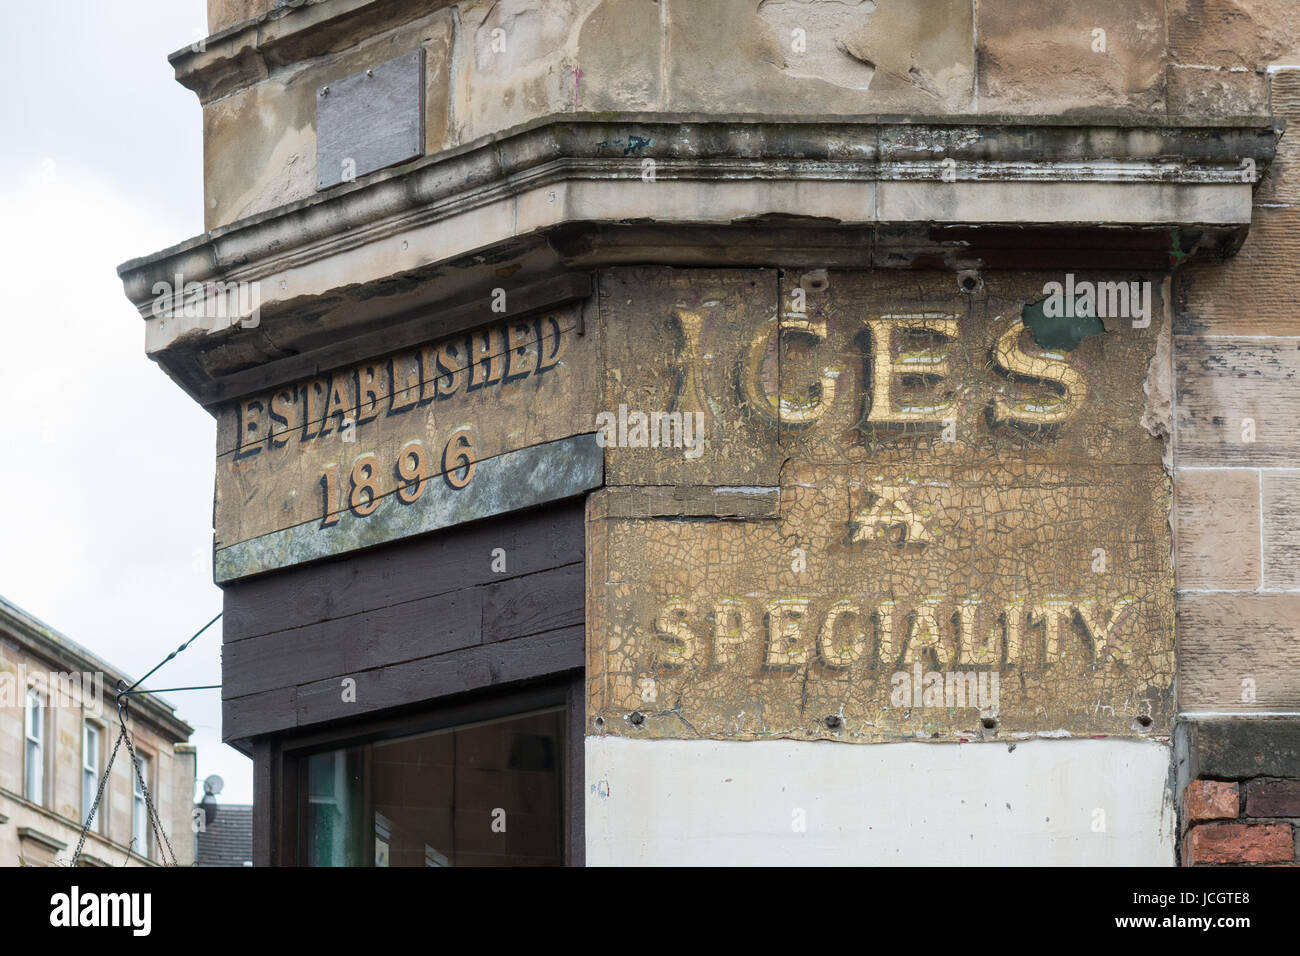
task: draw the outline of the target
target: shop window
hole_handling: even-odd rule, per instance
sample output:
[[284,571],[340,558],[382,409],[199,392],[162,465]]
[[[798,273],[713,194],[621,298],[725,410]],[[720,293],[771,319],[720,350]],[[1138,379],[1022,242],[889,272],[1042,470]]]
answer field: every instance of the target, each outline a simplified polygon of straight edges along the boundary
[[314,752],[299,759],[299,851],[302,864],[314,866],[394,866],[564,865],[564,760],[565,708],[558,707]]

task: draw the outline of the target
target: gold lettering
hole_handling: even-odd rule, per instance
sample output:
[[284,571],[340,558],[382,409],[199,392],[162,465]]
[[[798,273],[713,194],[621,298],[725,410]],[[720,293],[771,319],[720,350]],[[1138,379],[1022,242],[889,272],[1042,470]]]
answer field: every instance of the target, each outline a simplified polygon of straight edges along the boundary
[[822,661],[830,667],[839,668],[846,668],[864,658],[868,649],[866,633],[859,627],[853,628],[847,640],[836,641],[835,633],[837,621],[842,617],[849,617],[857,621],[861,616],[859,607],[847,599],[839,599],[829,608],[818,637],[818,652]]
[[695,651],[695,636],[687,621],[693,610],[693,605],[679,598],[675,598],[668,601],[660,611],[655,623],[655,632],[660,645],[660,650],[658,662],[661,667],[668,668],[679,667],[693,660]]
[[1072,605],[1069,600],[1060,598],[1050,598],[1030,609],[1029,622],[1030,626],[1041,623],[1044,629],[1044,639],[1042,663],[1045,667],[1064,656],[1066,648],[1062,645],[1062,621],[1069,621]]
[[764,323],[752,339],[746,352],[743,385],[747,402],[766,417],[781,424],[800,425],[818,421],[834,401],[837,380],[843,369],[835,366],[824,367],[817,383],[809,388],[806,396],[794,397],[771,391],[764,369],[770,350],[772,335],[775,327],[778,356],[786,336],[801,337],[818,344],[826,340],[826,321],[802,319],[788,312],[779,320],[771,319]]
[[1075,609],[1093,645],[1094,657],[1101,660],[1110,660],[1130,657],[1130,647],[1115,635],[1116,627],[1124,617],[1127,610],[1134,602],[1134,598],[1126,597],[1117,601],[1106,624],[1102,625],[1097,613],[1099,604],[1094,600],[1083,601],[1076,605]]
[[893,392],[896,377],[903,376],[922,379],[931,387],[949,375],[949,351],[920,350],[907,352],[895,359],[892,338],[895,330],[910,334],[923,333],[953,341],[958,335],[957,317],[936,313],[922,313],[914,315],[886,315],[865,321],[870,331],[871,368],[870,399],[867,421],[883,425],[942,425],[945,419],[952,417],[956,399],[934,404],[894,407]]
[[500,382],[501,368],[504,363],[504,357],[499,346],[499,340],[505,336],[499,329],[489,328],[472,333],[469,337],[469,381],[466,387],[467,391],[475,390]]
[[994,396],[993,421],[1025,427],[1038,427],[1060,424],[1078,411],[1087,395],[1087,385],[1084,376],[1065,361],[1063,354],[1049,351],[1027,353],[1019,346],[1024,323],[1017,317],[998,338],[993,353],[996,366],[1009,378],[1016,377],[1032,380],[1048,386],[1059,393],[1059,401],[1045,401],[1021,399],[1009,401],[1001,390]]
[[373,420],[379,414],[381,382],[383,377],[380,364],[368,363],[358,366],[355,373],[357,396],[357,411],[356,422],[359,424]]
[[391,393],[389,415],[399,414],[412,408],[420,399],[421,362],[418,355],[410,352],[393,358],[389,364],[390,386]]
[[537,319],[536,325],[538,342],[538,359],[536,371],[539,375],[557,366],[567,348],[567,338],[562,330],[558,319],[553,314]]
[[714,606],[713,662],[718,666],[738,661],[739,655],[736,649],[752,642],[756,637],[756,629],[744,601],[733,598],[720,599]]
[[801,630],[810,600],[798,598],[782,598],[770,602],[767,607],[768,629],[768,638],[765,667],[769,669],[792,669],[807,663],[809,658],[809,647],[802,641]]

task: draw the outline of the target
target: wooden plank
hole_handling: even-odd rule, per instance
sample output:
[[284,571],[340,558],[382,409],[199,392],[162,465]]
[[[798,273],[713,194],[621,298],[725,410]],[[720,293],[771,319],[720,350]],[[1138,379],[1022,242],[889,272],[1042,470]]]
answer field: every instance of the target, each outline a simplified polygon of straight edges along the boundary
[[515,638],[579,624],[585,619],[584,563],[577,563],[528,576],[519,577],[488,586],[483,601],[482,630],[484,643]]
[[1177,595],[1178,671],[1179,704],[1182,711],[1266,712],[1300,709],[1300,594],[1182,593]]
[[1176,586],[1181,589],[1255,589],[1260,583],[1259,493],[1258,471],[1250,469],[1232,470],[1180,468],[1175,476],[1175,566]]
[[223,653],[223,697],[241,697],[275,688],[291,673],[296,684],[329,677],[343,677],[358,671],[442,653],[480,643],[484,588],[468,588],[428,598],[398,604],[290,630],[268,634],[227,645]]
[[559,674],[582,668],[585,649],[585,627],[577,626],[510,641],[502,641],[350,675],[356,679],[356,701],[351,703],[340,698],[338,682],[332,679],[299,685],[296,692],[297,726],[303,726],[364,714],[461,693]]
[[[1176,405],[1175,460],[1181,467],[1214,466],[1291,466],[1300,460],[1300,432],[1294,425],[1300,418],[1300,337],[1255,339],[1247,338],[1174,336],[1177,401]],[[1228,296],[1228,291],[1222,288],[1218,294]]]
[[1263,472],[1262,487],[1264,518],[1263,526],[1264,588],[1300,588],[1300,470],[1290,470],[1282,472]]
[[222,739],[227,742],[244,741],[257,736],[292,729],[297,724],[297,714],[295,702],[296,686],[289,685],[240,698],[222,699]]
[[[554,505],[349,556],[285,570],[227,585],[224,589],[223,641],[227,644],[259,635],[301,626],[546,569],[584,560],[584,503],[578,501]],[[494,570],[494,552],[500,550],[505,570]]]
[[214,575],[218,584],[276,569],[341,554],[501,514],[574,497],[602,485],[604,456],[593,435],[581,435],[512,451],[475,463],[472,480],[460,488],[443,481],[431,481],[418,500],[408,504],[395,494],[376,500],[374,513],[358,515],[348,510],[337,515],[333,524],[323,527],[316,522],[296,525],[217,550],[214,559]]

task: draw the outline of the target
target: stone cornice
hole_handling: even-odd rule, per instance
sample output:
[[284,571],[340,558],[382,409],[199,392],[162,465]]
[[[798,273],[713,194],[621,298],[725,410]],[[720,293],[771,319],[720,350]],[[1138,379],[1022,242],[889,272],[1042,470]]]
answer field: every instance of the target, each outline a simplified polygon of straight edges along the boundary
[[260,81],[280,66],[327,53],[351,45],[449,5],[452,0],[293,0],[225,29],[169,55],[178,82],[195,92],[204,104]]
[[[580,115],[545,118],[210,231],[157,253],[128,261],[118,268],[129,297],[139,305],[151,298],[143,280],[180,271],[199,280],[267,263],[294,250],[324,249],[341,234],[361,228],[387,233],[495,199],[499,194],[574,179],[642,181],[642,159],[654,159],[658,181],[943,182],[946,158],[955,162],[948,174],[957,182],[1162,184],[1180,186],[1243,185],[1242,160],[1253,160],[1256,180],[1271,161],[1282,126],[1267,117],[1151,124],[1116,119],[1093,125],[1062,119],[867,117],[813,123],[783,118],[626,116],[611,122]],[[1103,210],[1085,222],[1134,222],[1123,210]],[[1019,215],[1004,221],[1058,223],[1050,209],[1035,209],[1036,220]],[[1193,225],[1170,208],[1168,218],[1150,224]],[[648,142],[640,148],[614,145],[635,136]],[[654,218],[653,193],[643,203],[648,218]],[[1247,214],[1223,222],[1250,222]]]
[[[1266,117],[1146,123],[1132,118],[914,117],[873,116],[819,121],[788,117],[576,114],[548,117],[222,227],[118,268],[128,296],[147,320],[146,349],[175,375],[178,369],[163,357],[180,342],[213,341],[233,331],[155,311],[157,283],[257,281],[265,317],[381,280],[492,254],[503,258],[510,244],[620,224],[640,230],[640,256],[655,256],[644,233],[661,229],[671,262],[669,229],[768,230],[797,227],[845,231],[856,265],[904,264],[888,245],[905,231],[908,256],[918,263],[937,230],[1005,228],[1026,251],[1037,251],[1043,230],[1075,235],[1128,232],[1186,230],[1191,248],[1173,249],[1177,261],[1199,247],[1233,252],[1250,224],[1252,187],[1272,159],[1282,127]],[[258,336],[268,343],[236,356],[246,366],[303,348],[263,325]],[[781,253],[768,247],[750,257],[731,249],[716,265],[781,265]],[[599,264],[601,254],[588,251],[580,266]],[[557,260],[572,267],[572,254],[560,253]]]
[[[13,642],[21,651],[43,662],[56,672],[74,674],[100,672],[104,674],[104,713],[114,713],[117,681],[132,682],[130,678],[52,628],[13,605],[0,598],[0,638]],[[175,716],[174,710],[166,699],[150,694],[132,696],[130,706],[136,719],[143,720],[156,732],[172,741],[187,741],[194,729]]]

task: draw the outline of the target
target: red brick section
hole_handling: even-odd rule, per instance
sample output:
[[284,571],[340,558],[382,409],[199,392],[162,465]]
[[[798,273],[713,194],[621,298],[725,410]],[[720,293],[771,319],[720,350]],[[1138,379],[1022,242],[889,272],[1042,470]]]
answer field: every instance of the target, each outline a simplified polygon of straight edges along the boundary
[[1221,823],[1196,825],[1189,833],[1185,846],[1185,863],[1192,865],[1208,863],[1229,864],[1258,863],[1286,863],[1295,860],[1295,847],[1293,829],[1290,824],[1254,824]]
[[1286,817],[1291,818],[1300,817],[1300,780],[1280,780],[1276,781],[1252,780],[1247,786],[1247,796],[1246,815],[1250,817]]
[[[1186,819],[1190,823],[1212,820],[1236,819],[1239,811],[1239,789],[1236,783],[1205,780],[1196,780],[1189,784],[1185,792]],[[1268,814],[1273,817],[1288,814]]]

